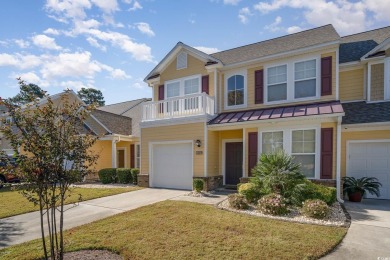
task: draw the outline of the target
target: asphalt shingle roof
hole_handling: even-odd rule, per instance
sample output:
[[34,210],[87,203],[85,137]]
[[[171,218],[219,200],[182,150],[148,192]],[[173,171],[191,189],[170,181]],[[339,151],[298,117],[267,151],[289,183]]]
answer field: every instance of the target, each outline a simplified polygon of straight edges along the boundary
[[342,105],[345,112],[345,116],[343,117],[342,124],[354,124],[365,123],[386,122],[390,122],[390,102],[367,103],[364,101],[360,101],[362,102],[344,103]]
[[316,28],[296,33],[276,38],[252,44],[212,54],[211,56],[219,60],[226,65],[251,60],[285,52],[290,51],[325,43],[337,41],[341,38],[332,25],[326,25],[321,27]]
[[355,61],[359,61],[361,57],[368,53],[370,51],[385,40],[390,37],[390,26],[378,29],[360,33],[342,37],[340,42],[339,63],[343,63]]
[[111,133],[116,134],[127,135],[131,135],[132,133],[132,120],[131,118],[119,115],[104,111],[98,110],[96,110],[92,112],[93,116],[108,129]]

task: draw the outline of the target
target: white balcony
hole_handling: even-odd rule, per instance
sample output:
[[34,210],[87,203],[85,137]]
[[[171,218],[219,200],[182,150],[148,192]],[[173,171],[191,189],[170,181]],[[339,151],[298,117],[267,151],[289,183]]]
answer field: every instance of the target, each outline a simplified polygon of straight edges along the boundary
[[142,120],[143,122],[148,121],[186,117],[201,115],[214,115],[214,98],[209,96],[205,92],[200,94],[195,94],[172,98],[167,99],[155,102],[145,102],[143,106],[143,115]]

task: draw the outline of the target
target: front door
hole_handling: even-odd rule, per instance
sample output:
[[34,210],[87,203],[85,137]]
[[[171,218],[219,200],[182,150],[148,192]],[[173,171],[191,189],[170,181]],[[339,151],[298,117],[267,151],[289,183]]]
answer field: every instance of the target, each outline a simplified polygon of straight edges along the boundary
[[125,168],[125,150],[124,150],[120,149],[122,150],[117,150],[117,168]]
[[242,169],[243,167],[243,143],[241,142],[228,142],[230,143],[226,143],[225,168],[225,184],[228,185],[236,185],[240,182],[239,177],[240,179],[243,175]]

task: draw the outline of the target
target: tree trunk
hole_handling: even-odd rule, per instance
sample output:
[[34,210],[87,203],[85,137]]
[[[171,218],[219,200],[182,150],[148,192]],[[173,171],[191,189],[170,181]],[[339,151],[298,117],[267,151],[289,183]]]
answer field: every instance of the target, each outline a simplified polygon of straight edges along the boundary
[[48,257],[46,245],[45,238],[44,225],[44,221],[43,214],[44,216],[43,209],[44,209],[42,201],[42,196],[39,196],[40,216],[41,232],[43,247],[45,258],[46,259],[48,259]]

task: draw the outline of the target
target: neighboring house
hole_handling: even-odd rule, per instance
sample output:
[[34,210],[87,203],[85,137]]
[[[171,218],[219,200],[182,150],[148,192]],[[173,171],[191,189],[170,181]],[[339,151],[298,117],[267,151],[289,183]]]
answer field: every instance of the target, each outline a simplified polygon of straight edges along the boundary
[[[390,99],[389,75],[390,71],[388,39],[390,35],[390,27],[341,38],[331,24],[313,29],[208,55],[187,45],[179,42],[144,79],[153,90],[153,101],[144,103],[141,127],[141,172],[138,183],[145,186],[191,189],[194,176],[204,178],[208,190],[220,185],[235,185],[251,176],[251,170],[256,164],[260,154],[282,149],[294,156],[296,161],[301,163],[303,173],[309,178],[328,185],[336,185],[340,189],[341,176],[377,176],[384,183],[383,198],[390,198],[390,161],[389,102],[373,103],[373,101]],[[347,155],[353,157],[355,153],[364,157],[361,168],[345,166],[354,160],[346,159]],[[383,154],[378,161],[373,160],[374,154]],[[354,110],[354,106],[363,108],[362,112]],[[357,100],[361,103],[344,103]],[[363,145],[354,141],[364,140]],[[375,172],[368,170],[375,165]],[[381,107],[382,114],[376,107]]]

